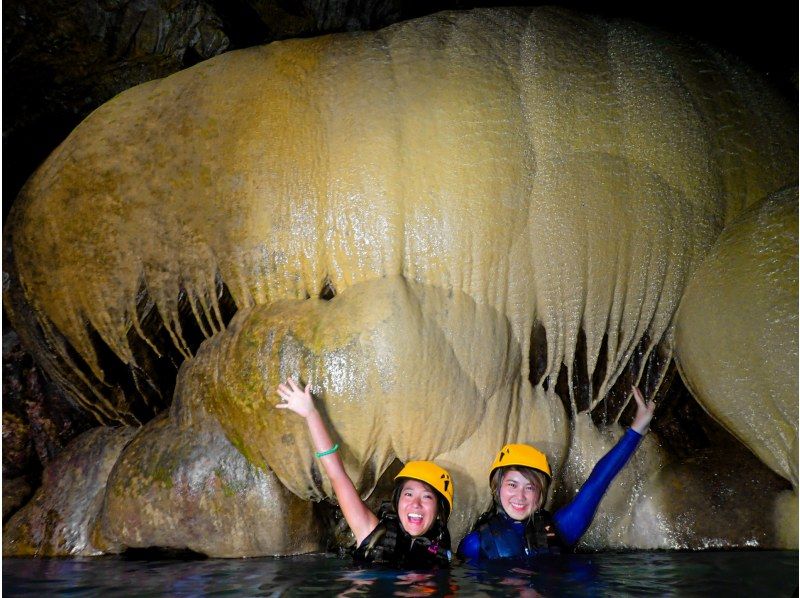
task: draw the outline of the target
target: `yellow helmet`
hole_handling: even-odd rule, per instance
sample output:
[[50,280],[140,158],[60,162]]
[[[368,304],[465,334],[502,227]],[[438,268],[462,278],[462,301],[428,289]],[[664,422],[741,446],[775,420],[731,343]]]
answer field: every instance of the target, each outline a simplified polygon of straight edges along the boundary
[[546,455],[537,449],[529,445],[523,444],[508,444],[503,447],[498,454],[493,463],[489,473],[490,479],[495,470],[501,467],[514,466],[521,466],[528,467],[541,472],[545,474],[549,480],[552,478],[551,471]]
[[409,461],[393,479],[397,480],[400,478],[408,478],[417,480],[428,484],[444,497],[448,504],[451,511],[453,507],[454,488],[450,474],[443,468],[430,461]]

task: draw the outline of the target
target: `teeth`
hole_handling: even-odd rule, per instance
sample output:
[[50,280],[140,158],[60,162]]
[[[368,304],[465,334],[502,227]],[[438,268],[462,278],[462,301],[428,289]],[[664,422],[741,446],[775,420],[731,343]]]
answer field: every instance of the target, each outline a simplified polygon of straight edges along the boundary
[[423,519],[422,515],[416,514],[408,514],[408,519],[411,520],[420,521]]

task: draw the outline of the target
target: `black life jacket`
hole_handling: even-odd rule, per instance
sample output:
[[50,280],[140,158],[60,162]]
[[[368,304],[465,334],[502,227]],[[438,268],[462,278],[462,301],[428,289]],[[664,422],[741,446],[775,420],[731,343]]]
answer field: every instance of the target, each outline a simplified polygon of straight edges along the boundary
[[379,514],[380,520],[375,529],[363,540],[354,553],[354,560],[359,563],[388,565],[392,567],[415,569],[449,565],[452,557],[450,537],[447,528],[437,520],[429,531],[423,536],[412,537],[403,528],[394,509],[383,507]]
[[538,510],[525,525],[524,535],[514,530],[515,521],[503,513],[495,511],[487,516],[481,517],[474,528],[479,532],[481,551],[484,557],[490,560],[513,558],[525,558],[542,554],[560,554],[564,547],[558,536],[554,526],[551,514],[545,510]]

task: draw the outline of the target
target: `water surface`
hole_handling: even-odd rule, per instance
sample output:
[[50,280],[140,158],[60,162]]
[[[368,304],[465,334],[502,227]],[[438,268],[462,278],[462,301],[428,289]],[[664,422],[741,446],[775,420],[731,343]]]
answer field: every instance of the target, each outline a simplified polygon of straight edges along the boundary
[[3,595],[9,596],[131,597],[136,596],[387,596],[599,596],[796,596],[798,584],[798,551],[748,551],[744,552],[641,552],[584,554],[537,560],[535,566],[478,568],[459,566],[447,571],[425,572],[404,572],[354,567],[350,559],[327,555],[308,555],[284,558],[177,560],[149,560],[120,557],[103,557],[91,559],[3,559]]

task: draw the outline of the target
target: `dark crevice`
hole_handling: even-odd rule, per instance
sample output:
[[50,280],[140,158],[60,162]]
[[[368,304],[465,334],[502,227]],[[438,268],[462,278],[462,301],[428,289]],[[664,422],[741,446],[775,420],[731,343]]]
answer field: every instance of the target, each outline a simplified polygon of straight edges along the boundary
[[267,43],[275,39],[275,35],[263,21],[258,12],[247,1],[219,0],[211,0],[210,4],[223,23],[223,29],[231,41],[230,49],[244,48]]
[[[323,531],[322,541],[324,549],[328,552],[336,552],[341,546],[348,546],[348,541],[352,535],[339,507],[330,502],[324,500],[322,501],[312,501],[312,507],[313,519],[319,523]],[[354,544],[354,541],[349,542]]]
[[[118,413],[129,413],[131,417],[122,416],[115,421],[95,411],[95,415],[103,424],[145,423],[168,407],[171,403],[178,371],[185,358],[174,342],[144,284],[142,284],[137,294],[137,313],[142,331],[148,342],[133,327],[128,331],[126,339],[134,360],[133,364],[125,364],[111,349],[95,329],[88,329],[88,334],[104,377],[103,383],[97,380],[86,362],[68,342],[63,341],[63,348],[74,365],[111,404]],[[191,355],[195,354],[206,337],[205,332],[227,326],[238,309],[226,285],[217,276],[216,289],[219,315],[211,308],[208,315],[198,306],[199,323],[192,308],[187,292],[181,291],[178,300],[178,317],[182,335]],[[80,393],[92,400],[93,393],[66,364],[58,364],[62,374],[74,384]],[[212,328],[209,318],[215,323]]]
[[554,390],[561,400],[568,418],[572,418],[573,412],[569,394],[567,366],[562,363],[561,366]]
[[[393,495],[395,483],[395,478],[400,472],[405,464],[399,459],[395,458],[375,483],[374,489],[366,501],[369,508],[374,512],[378,512],[382,504],[387,501],[391,501]],[[369,480],[370,484],[373,480]]]
[[332,299],[336,296],[336,292],[334,287],[328,278],[326,278],[320,291],[319,298],[323,300],[328,301]]
[[542,380],[547,370],[547,341],[546,330],[541,322],[537,321],[534,325],[531,336],[531,345],[529,359],[529,380],[532,386],[537,386],[541,381],[546,389],[549,387],[549,380]]
[[657,392],[661,383],[665,371],[669,368],[672,361],[671,353],[666,350],[662,344],[658,344],[653,350],[645,363],[639,383],[639,387],[646,396],[651,397]]
[[[670,454],[682,459],[690,456],[700,450],[715,446],[743,445],[737,440],[709,415],[694,398],[683,383],[674,361],[669,361],[664,379],[655,396],[657,406],[655,416],[651,424],[651,430],[657,435],[662,448]],[[636,409],[630,405],[621,418],[622,425],[629,425]]]
[[573,392],[578,413],[586,411],[590,408],[592,395],[588,372],[586,334],[581,327],[578,334],[573,365],[572,375]]
[[[652,397],[658,390],[662,375],[671,364],[670,353],[658,344],[645,359],[646,351],[651,341],[646,333],[635,348],[627,365],[604,398],[591,408],[608,370],[608,336],[604,334],[593,373],[589,377],[588,368],[587,337],[583,328],[578,333],[572,367],[572,399],[570,395],[569,376],[567,365],[562,362],[553,390],[562,402],[567,416],[571,418],[574,412],[585,413],[591,409],[591,416],[596,426],[603,427],[617,421],[624,424],[629,424],[635,412],[635,405],[630,399],[631,387],[642,374],[639,385],[646,397]],[[531,351],[529,357],[529,379],[532,385],[540,384],[548,391],[554,382],[545,374],[547,369],[547,332],[540,322],[535,323],[531,336]]]
[[594,370],[592,374],[592,399],[593,401],[597,399],[598,393],[607,372],[608,362],[608,335],[604,333]]
[[[644,334],[632,353],[630,358],[624,369],[615,381],[603,400],[596,406],[591,415],[594,422],[599,428],[614,422],[628,403],[631,393],[631,388],[636,382],[642,367],[646,350],[651,342],[649,334]],[[647,392],[643,388],[642,390],[647,397]],[[654,349],[653,354],[657,354]]]
[[188,47],[184,52],[181,60],[181,64],[182,68],[188,68],[197,64],[201,62],[207,58],[202,56],[192,47]]
[[[66,338],[60,336],[60,350],[66,353],[67,359],[72,365],[64,362],[60,353],[49,344],[46,337],[37,323],[37,339],[41,344],[39,348],[46,347],[43,352],[47,352],[49,364],[57,369],[59,374],[65,378],[77,393],[92,402],[98,401],[94,393],[98,393],[105,397],[113,404],[116,397],[110,396],[110,388],[97,379],[89,365],[82,356],[69,342]],[[75,401],[68,393],[70,403],[82,411],[89,411],[102,425],[136,424],[137,420],[130,416],[108,417],[99,412]],[[95,331],[91,330],[88,335],[95,351],[99,350],[110,352],[106,344]],[[98,361],[102,370],[104,361],[98,356]],[[73,367],[80,372],[81,376],[71,368]],[[88,384],[83,380],[89,380]]]
[[217,300],[223,325],[226,329],[230,322],[237,312],[238,308],[227,286],[222,280],[218,273],[215,280],[217,295]]
[[[586,333],[581,328],[578,334],[572,371],[572,384],[577,412],[587,411],[591,403],[593,382],[591,382],[588,374]],[[548,391],[552,382],[549,377],[544,377],[547,367],[547,333],[543,325],[537,321],[532,332],[529,362],[530,371],[529,378],[532,385],[536,385],[541,381],[544,389]],[[560,398],[569,417],[573,414],[573,406],[570,397],[568,367],[562,363],[555,385],[554,391]]]
[[[657,345],[645,359],[645,353],[652,340],[645,334],[638,344],[625,368],[605,397],[591,412],[593,422],[600,428],[617,421],[624,426],[629,426],[635,414],[635,402],[629,398],[631,386],[639,378],[639,386],[646,397],[656,401],[657,409],[651,428],[656,434],[662,447],[672,454],[685,458],[696,451],[715,446],[724,447],[739,443],[699,405],[683,384],[670,352],[663,344]],[[585,331],[581,330],[578,336],[573,367],[573,390],[578,412],[587,412],[591,403],[589,398],[595,399],[608,367],[607,355],[608,337],[604,335],[594,371],[590,380],[587,367],[587,348]],[[545,328],[538,321],[532,330],[529,379],[532,385],[541,384],[547,390],[553,381],[545,375],[547,367],[547,336]],[[564,406],[567,416],[571,418],[573,413],[569,392],[567,367],[562,362],[554,389]]]
[[130,373],[130,368],[119,359],[95,330],[90,328],[88,332],[91,343],[96,356],[97,363],[103,373],[107,388],[101,388],[101,392],[103,392],[117,411],[128,411],[138,422],[143,423],[152,418],[158,410],[163,409],[162,399],[156,394],[140,394]]

